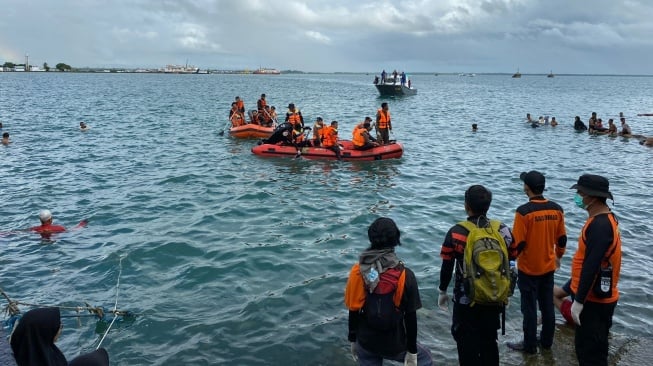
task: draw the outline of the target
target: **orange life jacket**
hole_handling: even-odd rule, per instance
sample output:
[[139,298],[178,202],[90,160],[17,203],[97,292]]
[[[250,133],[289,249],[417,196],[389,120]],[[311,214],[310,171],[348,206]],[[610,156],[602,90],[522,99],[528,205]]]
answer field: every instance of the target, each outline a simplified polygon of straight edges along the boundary
[[322,145],[325,147],[329,147],[336,146],[338,138],[337,133],[338,133],[337,129],[331,126],[328,126],[324,128]]
[[288,122],[294,125],[301,124],[301,118],[299,112],[301,112],[297,109],[293,109],[295,110],[288,110],[287,115],[288,113]]
[[[613,214],[611,212],[608,216],[613,232],[613,240],[601,263],[601,267],[607,266],[608,262],[612,267],[612,295],[608,298],[600,298],[595,295],[592,286],[587,294],[586,301],[601,303],[613,303],[617,301],[619,297],[617,286],[620,274],[621,261],[622,257],[621,246],[621,240],[617,222]],[[585,231],[589,225],[596,217],[589,218],[583,227],[578,243],[578,248],[572,260],[571,277],[571,282],[570,287],[574,293],[577,293],[580,281],[582,267],[585,259],[586,243]],[[594,281],[600,280],[597,272],[597,277]]]
[[357,126],[354,130],[353,132],[353,136],[352,141],[353,145],[357,147],[361,147],[365,145],[366,141],[364,134],[368,132],[366,128]]
[[390,118],[390,112],[388,111],[384,111],[381,107],[377,112],[377,124],[378,128],[383,129],[389,128]]
[[267,105],[266,100],[261,98],[261,99],[258,100],[257,105],[258,110],[261,111],[265,109],[266,105]]

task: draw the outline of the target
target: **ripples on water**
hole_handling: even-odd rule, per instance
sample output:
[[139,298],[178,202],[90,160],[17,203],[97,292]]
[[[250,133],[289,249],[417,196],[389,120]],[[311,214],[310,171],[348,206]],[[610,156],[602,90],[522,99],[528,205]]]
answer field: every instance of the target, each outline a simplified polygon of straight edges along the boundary
[[[569,264],[586,214],[574,207],[571,186],[583,171],[609,176],[625,247],[620,302],[615,315],[614,334],[651,335],[651,227],[653,172],[651,165],[653,150],[623,138],[593,137],[574,133],[571,127],[575,114],[586,120],[592,110],[607,118],[625,112],[634,131],[653,136],[651,119],[634,117],[636,113],[649,113],[652,78],[627,77],[525,76],[518,81],[506,76],[412,76],[419,95],[403,99],[380,99],[370,82],[374,75],[287,75],[277,76],[6,73],[0,76],[0,118],[15,143],[0,149],[1,232],[36,226],[38,209],[51,208],[57,222],[71,227],[83,218],[91,219],[88,228],[58,236],[52,244],[25,233],[0,236],[0,285],[13,298],[36,303],[79,305],[80,300],[112,308],[122,258],[118,307],[140,314],[135,321],[118,323],[104,342],[115,365],[158,364],[350,364],[346,339],[347,314],[342,297],[348,271],[367,242],[366,228],[378,215],[394,217],[403,233],[400,255],[417,274],[424,307],[419,313],[419,340],[431,349],[438,363],[456,364],[455,344],[449,333],[450,316],[436,310],[440,242],[450,226],[464,218],[463,193],[470,184],[485,183],[495,194],[490,214],[512,225],[514,209],[525,200],[518,176],[521,171],[536,169],[547,173],[547,195],[565,208],[570,244],[555,282],[562,283],[569,275]],[[341,135],[350,136],[352,126],[366,115],[372,116],[382,101],[390,102],[395,137],[404,143],[405,153],[402,160],[367,163],[348,163],[258,158],[249,152],[254,143],[220,136],[232,98],[239,94],[250,108],[262,92],[282,115],[289,101],[298,105],[310,126],[317,116],[340,121]],[[67,318],[60,345],[68,358],[96,346],[105,328],[86,317],[79,322]],[[555,128],[531,129],[522,121],[526,113],[555,116],[562,124]],[[521,315],[516,305],[508,309],[507,335],[500,342],[521,336]],[[574,334],[561,325],[553,354],[567,353]],[[506,352],[501,345],[502,358],[508,365],[524,362],[519,354]],[[82,119],[92,127],[86,134],[76,129]],[[556,364],[555,357],[543,355],[538,364]],[[479,123],[480,132],[470,132],[471,123]]]

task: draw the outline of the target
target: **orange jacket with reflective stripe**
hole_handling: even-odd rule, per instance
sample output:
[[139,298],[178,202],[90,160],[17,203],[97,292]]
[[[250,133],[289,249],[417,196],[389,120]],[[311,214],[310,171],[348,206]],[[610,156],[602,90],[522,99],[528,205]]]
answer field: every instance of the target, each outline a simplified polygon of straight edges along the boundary
[[[344,301],[347,308],[352,311],[358,311],[363,307],[366,298],[364,282],[360,270],[360,266],[357,262],[351,269],[345,290]],[[396,291],[393,297],[393,301],[395,306],[399,307],[403,296],[405,284],[405,270],[403,270],[399,278]]]

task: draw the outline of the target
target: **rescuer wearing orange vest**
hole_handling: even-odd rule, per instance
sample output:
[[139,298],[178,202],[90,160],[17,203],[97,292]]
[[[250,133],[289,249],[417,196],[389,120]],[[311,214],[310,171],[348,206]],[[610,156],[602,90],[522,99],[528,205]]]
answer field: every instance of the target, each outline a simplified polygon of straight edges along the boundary
[[294,103],[290,103],[288,106],[288,112],[286,113],[285,122],[289,122],[290,123],[294,126],[298,124],[300,124],[302,128],[303,126],[304,128],[304,122],[303,117],[300,110],[299,109],[295,107]]
[[571,267],[571,289],[574,300],[571,307],[571,315],[577,326],[575,332],[575,350],[580,365],[607,365],[609,344],[608,337],[615,308],[619,298],[618,285],[622,257],[620,233],[617,219],[606,203],[607,198],[614,200],[609,188],[609,180],[599,175],[583,174],[571,188],[577,190],[574,199],[577,206],[588,212],[589,216],[581,231],[576,252],[573,257]]
[[353,135],[352,142],[356,150],[366,150],[380,146],[376,141],[369,133],[371,129],[371,123],[372,119],[370,117],[366,117],[365,121],[354,128],[352,135]]
[[322,147],[332,150],[335,154],[337,159],[341,161],[340,152],[340,147],[338,143],[338,121],[332,121],[330,125],[324,128],[322,144]]
[[378,109],[376,116],[376,126],[379,134],[378,141],[380,145],[385,145],[389,144],[389,133],[392,129],[391,118],[389,110],[388,102],[383,102],[380,109]]

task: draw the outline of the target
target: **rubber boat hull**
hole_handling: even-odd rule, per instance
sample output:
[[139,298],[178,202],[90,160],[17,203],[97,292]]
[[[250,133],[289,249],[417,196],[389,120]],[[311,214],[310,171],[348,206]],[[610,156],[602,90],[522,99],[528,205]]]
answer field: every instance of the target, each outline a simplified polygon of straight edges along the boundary
[[387,84],[375,84],[375,85],[381,96],[393,96],[414,95],[417,93],[417,89],[413,88],[409,88],[406,86],[399,84],[391,84],[385,83]]
[[[295,157],[300,156],[306,159],[321,160],[337,160],[335,152],[329,149],[320,147],[306,147],[300,148],[299,156],[297,149],[293,146],[269,144],[261,144],[252,148],[253,153],[260,156],[273,157]],[[355,150],[351,141],[346,140],[338,142],[343,148],[340,153],[342,161],[368,161],[394,159],[402,158],[403,152],[403,146],[399,143],[394,143],[365,150]]]
[[229,131],[230,136],[237,138],[241,138],[245,139],[250,138],[269,138],[272,134],[274,130],[274,127],[266,127],[256,124],[249,123],[244,125],[236,127],[232,127]]

